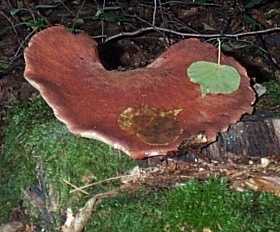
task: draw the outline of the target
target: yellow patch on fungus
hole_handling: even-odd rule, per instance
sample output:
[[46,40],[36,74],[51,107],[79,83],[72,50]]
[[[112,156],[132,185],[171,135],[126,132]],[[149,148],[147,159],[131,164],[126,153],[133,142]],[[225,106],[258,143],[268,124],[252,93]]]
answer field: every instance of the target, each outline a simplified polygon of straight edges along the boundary
[[144,142],[148,144],[155,145],[167,145],[177,139],[183,131],[178,120],[176,118],[183,109],[176,109],[165,111],[157,108],[146,106],[137,107],[129,107],[124,110],[120,115],[118,121],[120,128],[131,134],[134,134]]

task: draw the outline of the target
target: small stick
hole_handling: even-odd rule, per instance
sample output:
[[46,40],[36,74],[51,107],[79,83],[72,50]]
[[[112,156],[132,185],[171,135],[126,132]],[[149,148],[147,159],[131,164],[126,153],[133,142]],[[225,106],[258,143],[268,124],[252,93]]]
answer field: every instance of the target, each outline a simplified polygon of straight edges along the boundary
[[155,26],[156,19],[157,7],[157,0],[154,0],[154,7],[153,16],[152,25]]
[[113,177],[103,180],[96,182],[80,187],[75,187],[75,189],[70,191],[70,193],[73,193],[77,191],[83,191],[83,189],[97,185],[107,182],[114,180],[116,180],[127,177],[131,177],[139,175],[140,174],[134,174],[132,175],[125,175],[121,176]]
[[74,185],[68,181],[64,179],[63,178],[63,182],[75,189],[75,190],[83,193],[87,195],[89,195],[89,193],[81,189],[78,189],[80,188]]

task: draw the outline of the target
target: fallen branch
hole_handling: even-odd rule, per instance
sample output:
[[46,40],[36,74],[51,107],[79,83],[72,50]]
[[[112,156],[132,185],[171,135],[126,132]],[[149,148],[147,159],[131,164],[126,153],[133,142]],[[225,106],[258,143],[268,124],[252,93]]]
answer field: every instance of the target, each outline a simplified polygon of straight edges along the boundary
[[94,211],[99,203],[101,203],[102,199],[114,197],[118,195],[122,192],[126,190],[126,186],[125,186],[118,188],[118,189],[103,193],[98,194],[88,200],[83,208],[80,209],[78,213],[74,216],[72,211],[71,209],[67,209],[67,216],[65,224],[62,226],[61,231],[64,232],[82,232],[84,228],[88,223],[91,218]]
[[130,32],[125,32],[114,35],[109,37],[105,39],[104,43],[108,43],[110,41],[124,37],[132,37],[146,32],[153,31],[157,31],[164,32],[184,37],[205,38],[233,38],[237,39],[241,37],[253,36],[263,34],[267,34],[275,32],[280,32],[280,27],[276,27],[257,31],[245,32],[229,34],[224,34],[220,33],[210,34],[189,33],[180,32],[178,31],[166,28],[151,26],[152,27],[148,27],[142,28],[138,30]]

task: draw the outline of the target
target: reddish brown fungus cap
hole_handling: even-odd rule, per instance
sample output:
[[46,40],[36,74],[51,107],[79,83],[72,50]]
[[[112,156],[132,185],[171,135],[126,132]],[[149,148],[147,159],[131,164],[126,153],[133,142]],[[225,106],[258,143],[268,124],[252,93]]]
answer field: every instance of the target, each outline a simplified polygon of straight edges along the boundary
[[208,61],[215,62],[217,58],[217,49],[213,46],[195,39],[183,40],[172,46],[150,65],[144,68],[122,72],[105,70],[100,61],[96,42],[84,34],[75,35],[69,32],[62,26],[55,26],[38,33],[33,37],[25,51],[26,68],[24,73],[25,77],[40,93],[53,110],[57,118],[66,124],[71,132],[78,135],[103,141],[124,152],[136,159],[141,159],[155,155],[164,155],[169,151],[174,151],[186,139],[202,132],[207,138],[207,142],[214,141],[218,132],[227,130],[230,124],[237,122],[244,113],[250,113],[252,109],[251,105],[255,99],[255,95],[250,86],[246,70],[233,58],[222,55],[221,63],[230,65],[236,68],[241,76],[240,88],[232,94],[222,95],[224,94],[202,96],[198,85],[191,82],[186,75],[186,68],[196,61]]

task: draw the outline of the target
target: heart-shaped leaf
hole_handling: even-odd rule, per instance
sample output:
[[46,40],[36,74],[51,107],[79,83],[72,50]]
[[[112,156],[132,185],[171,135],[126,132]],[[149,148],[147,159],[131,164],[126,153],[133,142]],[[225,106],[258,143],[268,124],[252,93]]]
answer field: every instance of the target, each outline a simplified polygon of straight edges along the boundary
[[210,94],[230,94],[238,89],[240,84],[240,75],[238,71],[234,67],[227,65],[222,65],[215,63],[203,61],[199,61],[191,64],[187,70],[187,73],[191,81],[200,85],[201,91],[203,95]]

